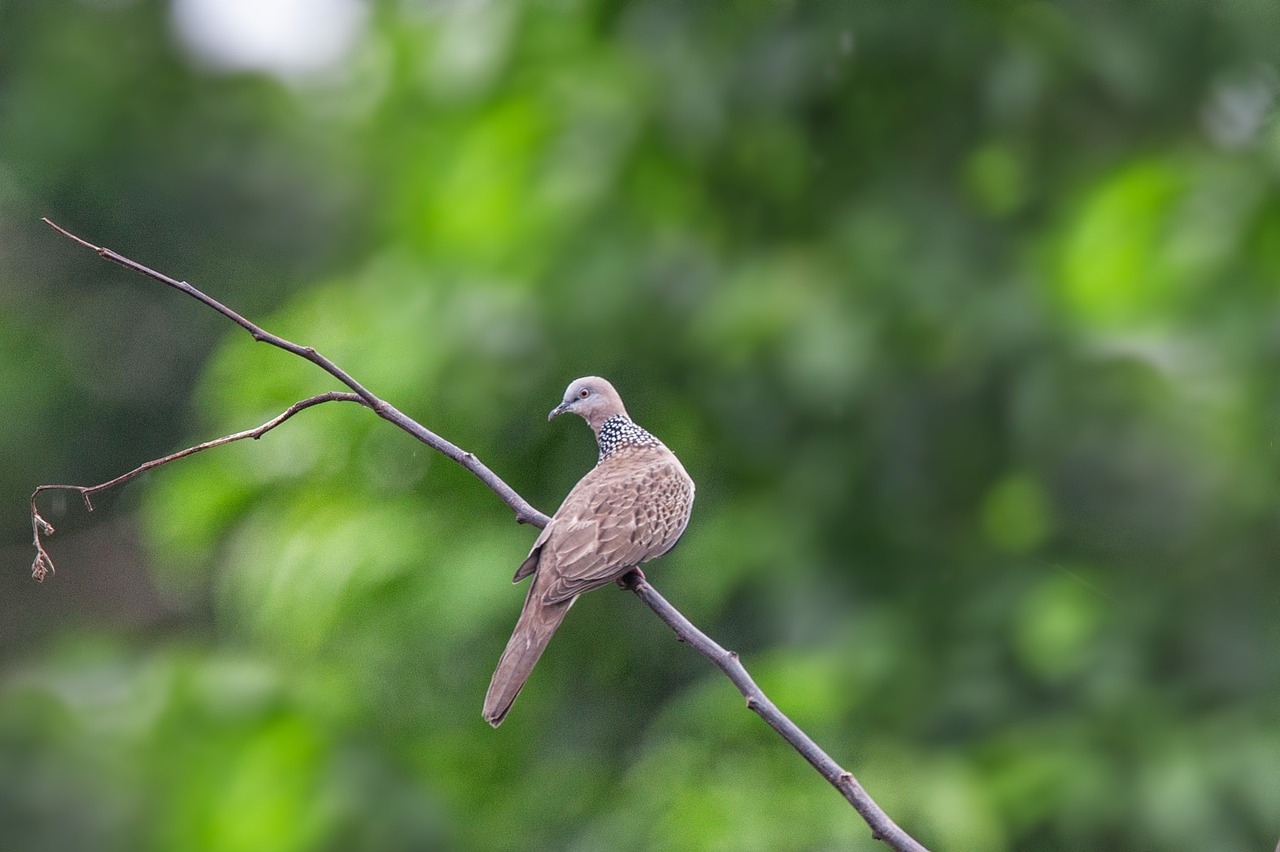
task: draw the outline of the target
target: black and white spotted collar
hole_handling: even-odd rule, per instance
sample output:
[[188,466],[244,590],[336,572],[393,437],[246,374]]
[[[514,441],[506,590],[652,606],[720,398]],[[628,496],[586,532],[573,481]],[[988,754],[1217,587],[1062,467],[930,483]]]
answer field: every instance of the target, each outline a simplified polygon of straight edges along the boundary
[[601,426],[597,436],[600,451],[599,462],[602,462],[622,447],[659,447],[663,446],[658,439],[624,415],[618,414],[607,419]]

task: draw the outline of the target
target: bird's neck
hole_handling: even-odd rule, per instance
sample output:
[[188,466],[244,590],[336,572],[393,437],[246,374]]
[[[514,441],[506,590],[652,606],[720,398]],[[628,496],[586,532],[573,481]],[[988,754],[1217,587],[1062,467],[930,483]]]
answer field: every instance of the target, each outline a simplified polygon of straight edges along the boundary
[[636,424],[625,414],[617,414],[606,419],[595,432],[600,451],[598,463],[603,462],[618,451],[628,447],[662,447],[661,442],[650,433]]

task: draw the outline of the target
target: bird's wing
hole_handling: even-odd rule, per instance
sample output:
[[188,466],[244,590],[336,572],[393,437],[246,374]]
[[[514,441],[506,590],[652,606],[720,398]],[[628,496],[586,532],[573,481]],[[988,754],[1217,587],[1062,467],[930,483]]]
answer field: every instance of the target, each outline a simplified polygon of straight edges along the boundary
[[693,488],[681,466],[665,449],[660,457],[638,464],[600,465],[587,474],[569,494],[545,531],[539,559],[539,570],[546,579],[544,594],[548,601],[565,600],[615,580],[636,565],[668,551],[683,532]]
[[512,582],[517,583],[535,572],[539,564],[542,549],[550,533],[551,522],[543,529],[533,545],[525,559],[518,568],[513,577]]

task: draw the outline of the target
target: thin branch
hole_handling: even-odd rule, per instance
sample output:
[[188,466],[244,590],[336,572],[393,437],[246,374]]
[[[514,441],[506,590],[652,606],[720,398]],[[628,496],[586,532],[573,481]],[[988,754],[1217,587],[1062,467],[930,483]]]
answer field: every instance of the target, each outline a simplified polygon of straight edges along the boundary
[[[515,512],[517,522],[544,528],[551,518],[536,509],[476,457],[435,434],[368,391],[343,370],[309,346],[301,346],[270,333],[185,282],[178,281],[112,251],[77,237],[46,218],[45,222],[60,233],[102,257],[186,293],[244,328],[258,341],[265,342],[317,364],[354,392],[326,394],[296,403],[278,417],[260,427],[193,447],[151,462],[100,486],[39,486],[30,498],[37,555],[33,573],[39,579],[54,568],[40,542],[41,533],[52,534],[53,528],[36,512],[35,497],[44,490],[66,489],[79,491],[91,511],[90,494],[120,483],[150,469],[215,446],[248,437],[257,437],[308,406],[332,400],[359,401],[382,417],[466,468]],[[845,797],[871,828],[873,836],[899,852],[927,852],[924,847],[908,835],[872,800],[851,773],[841,767],[768,699],[735,655],[705,635],[657,592],[638,570],[625,576],[623,583],[672,629],[678,638],[702,654],[725,673],[747,700],[747,704]]]
[[147,462],[130,471],[98,485],[88,486],[52,484],[38,486],[31,495],[30,506],[33,529],[33,544],[36,550],[36,557],[32,569],[32,577],[38,581],[43,581],[47,575],[55,572],[55,567],[42,542],[42,535],[53,535],[56,528],[38,513],[37,499],[42,492],[55,490],[74,491],[80,494],[88,511],[94,511],[91,496],[122,484],[150,470],[208,449],[246,439],[257,439],[303,410],[326,402],[343,401],[366,404],[361,397],[354,393],[328,392],[295,403],[279,415],[255,428],[214,439]]
[[201,302],[245,329],[255,340],[277,347],[319,366],[356,394],[378,415],[459,464],[479,478],[515,512],[517,522],[543,526],[549,519],[498,477],[474,455],[461,449],[423,426],[365,388],[351,376],[311,346],[303,346],[272,334],[188,283],[174,279],[105,247],[98,246],[73,234],[46,217],[41,220],[61,234],[102,257],[175,289]]
[[623,577],[623,584],[655,612],[676,634],[681,641],[687,643],[721,669],[746,699],[747,707],[755,712],[781,736],[843,795],[871,827],[875,839],[883,840],[893,849],[926,852],[925,848],[906,833],[883,812],[852,775],[837,763],[771,701],[758,686],[741,663],[736,652],[726,650],[695,626],[649,584],[642,572],[634,571]]

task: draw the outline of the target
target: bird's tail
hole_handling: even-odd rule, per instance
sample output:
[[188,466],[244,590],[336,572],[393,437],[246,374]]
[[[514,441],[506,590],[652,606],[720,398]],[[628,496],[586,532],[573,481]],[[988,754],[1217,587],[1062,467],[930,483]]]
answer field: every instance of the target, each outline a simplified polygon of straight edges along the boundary
[[545,602],[536,581],[531,588],[511,637],[499,660],[485,698],[483,716],[495,729],[500,725],[524,685],[526,680],[575,599],[552,602]]

